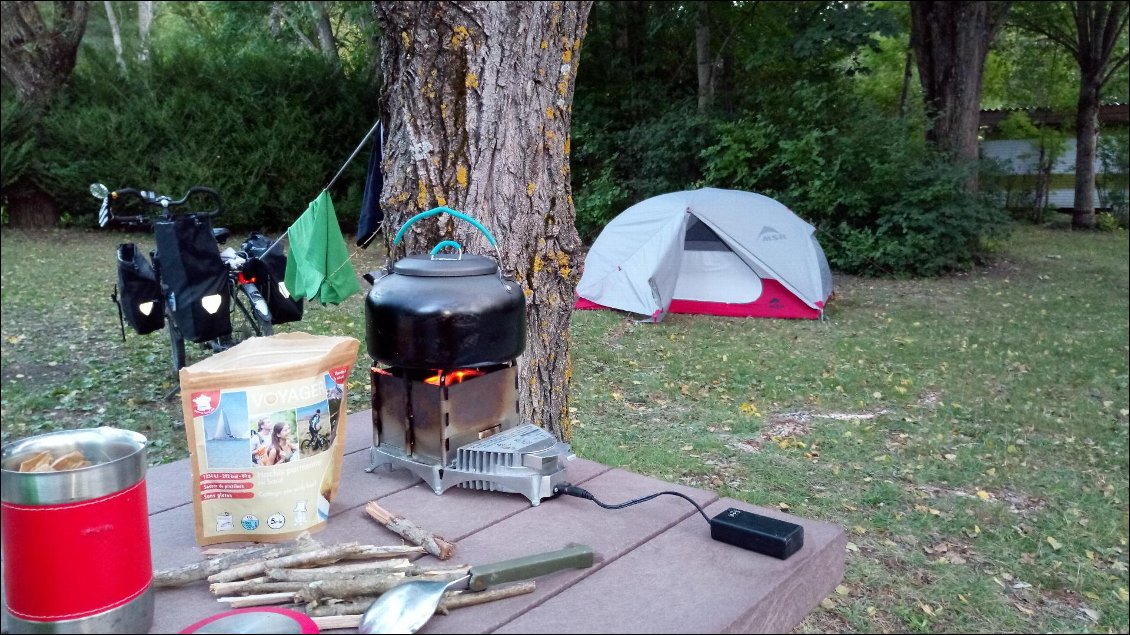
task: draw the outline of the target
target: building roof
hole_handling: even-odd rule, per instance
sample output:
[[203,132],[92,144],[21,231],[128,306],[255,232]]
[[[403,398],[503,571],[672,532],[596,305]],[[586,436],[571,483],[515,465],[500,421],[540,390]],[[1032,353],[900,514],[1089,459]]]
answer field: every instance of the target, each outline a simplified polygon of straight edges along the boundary
[[[1075,110],[1059,111],[1048,108],[1036,107],[1034,108],[1013,108],[985,109],[980,111],[979,126],[993,128],[1010,115],[1017,112],[1026,112],[1034,123],[1055,125],[1074,124]],[[1123,103],[1101,104],[1099,112],[1099,124],[1125,124],[1130,123],[1130,104]]]

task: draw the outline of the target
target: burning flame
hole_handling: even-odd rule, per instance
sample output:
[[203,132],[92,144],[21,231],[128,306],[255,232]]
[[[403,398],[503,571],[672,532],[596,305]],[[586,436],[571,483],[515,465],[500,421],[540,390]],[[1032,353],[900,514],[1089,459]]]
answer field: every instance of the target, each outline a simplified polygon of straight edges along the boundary
[[443,384],[448,386],[486,374],[484,372],[471,369],[460,369],[444,373],[440,372],[433,376],[425,379],[424,382],[432,385],[440,385],[440,380],[442,376],[445,380]]

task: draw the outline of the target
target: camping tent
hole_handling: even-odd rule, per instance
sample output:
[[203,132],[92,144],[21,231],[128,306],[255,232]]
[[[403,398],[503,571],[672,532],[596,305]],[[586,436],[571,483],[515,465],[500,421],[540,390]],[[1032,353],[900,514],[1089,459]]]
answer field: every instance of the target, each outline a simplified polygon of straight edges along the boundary
[[577,288],[577,308],[614,308],[648,316],[657,322],[667,313],[693,313],[743,317],[820,318],[832,290],[832,276],[824,253],[814,235],[815,228],[775,200],[762,195],[741,191],[708,188],[659,195],[624,210],[603,229],[586,257],[584,272]]

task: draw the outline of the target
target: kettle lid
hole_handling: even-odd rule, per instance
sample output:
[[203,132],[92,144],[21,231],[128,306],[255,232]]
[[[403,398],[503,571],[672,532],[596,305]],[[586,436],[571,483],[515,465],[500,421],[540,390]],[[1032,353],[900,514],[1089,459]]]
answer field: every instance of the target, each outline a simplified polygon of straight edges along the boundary
[[418,254],[405,257],[393,264],[392,269],[393,273],[411,276],[428,277],[459,277],[468,276],[491,275],[498,272],[498,266],[494,260],[481,255],[465,254],[460,258],[435,257],[425,254]]

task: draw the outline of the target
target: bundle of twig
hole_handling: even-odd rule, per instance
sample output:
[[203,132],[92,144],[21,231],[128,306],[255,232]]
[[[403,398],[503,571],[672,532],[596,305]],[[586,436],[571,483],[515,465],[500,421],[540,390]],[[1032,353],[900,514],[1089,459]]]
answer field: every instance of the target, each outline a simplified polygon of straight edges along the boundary
[[[383,593],[402,583],[412,580],[451,581],[467,575],[470,569],[467,565],[414,566],[406,555],[418,555],[425,550],[419,546],[384,547],[346,543],[307,550],[263,560],[255,559],[209,575],[210,589],[219,601],[235,608],[269,605],[293,605],[315,618],[339,618],[332,623],[353,623]],[[453,591],[446,593],[436,612],[446,614],[449,610],[533,592],[535,583],[527,582],[476,593]],[[363,559],[362,561],[337,564],[344,559]]]
[[[344,628],[354,626],[362,613],[382,593],[409,580],[455,580],[468,574],[469,566],[415,565],[410,561],[426,552],[442,559],[450,558],[456,545],[418,527],[402,517],[388,512],[371,502],[366,510],[373,518],[415,544],[400,546],[361,545],[355,542],[326,546],[306,535],[300,536],[293,544],[255,546],[223,552],[208,560],[154,573],[154,587],[178,586],[206,579],[217,600],[234,608],[270,605],[291,605],[318,619],[346,620],[347,626],[325,626],[321,628]],[[535,583],[527,582],[476,593],[453,591],[447,592],[436,612],[446,614],[448,610],[532,592]]]

